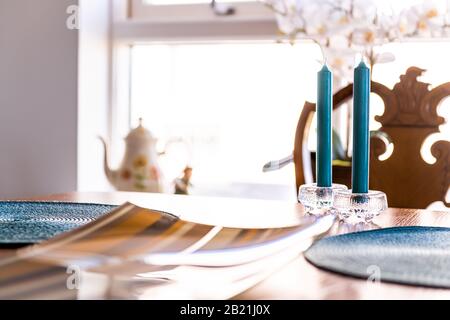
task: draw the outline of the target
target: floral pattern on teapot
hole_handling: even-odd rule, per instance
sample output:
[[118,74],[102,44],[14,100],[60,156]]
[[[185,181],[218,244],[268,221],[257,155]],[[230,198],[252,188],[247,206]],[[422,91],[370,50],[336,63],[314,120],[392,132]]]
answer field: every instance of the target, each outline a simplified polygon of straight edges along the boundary
[[104,167],[105,173],[109,181],[117,190],[126,191],[155,192],[163,192],[163,183],[162,174],[158,164],[158,158],[159,154],[156,150],[156,140],[150,131],[143,127],[142,122],[141,118],[138,127],[130,131],[125,140],[126,143],[125,154],[119,169],[115,170],[111,169],[108,162],[108,148],[104,139],[101,139],[103,143],[105,152],[104,163]]

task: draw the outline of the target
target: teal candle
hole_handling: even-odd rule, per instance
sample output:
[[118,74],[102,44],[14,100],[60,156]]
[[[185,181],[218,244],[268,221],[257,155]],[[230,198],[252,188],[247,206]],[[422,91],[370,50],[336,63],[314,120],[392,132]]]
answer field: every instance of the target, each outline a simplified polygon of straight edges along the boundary
[[361,63],[355,68],[354,73],[353,98],[353,146],[352,169],[352,193],[367,193],[369,188],[369,108],[370,86],[370,70],[362,60]]
[[325,64],[318,74],[317,110],[317,142],[316,165],[317,186],[322,187],[331,187],[332,183],[332,74]]

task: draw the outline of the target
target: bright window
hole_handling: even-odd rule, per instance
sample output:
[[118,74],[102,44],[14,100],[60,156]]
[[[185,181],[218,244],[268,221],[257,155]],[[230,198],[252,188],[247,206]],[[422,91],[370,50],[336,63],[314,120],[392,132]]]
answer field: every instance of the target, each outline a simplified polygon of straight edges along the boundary
[[[320,56],[320,51],[315,45],[308,43],[298,46],[268,42],[262,43],[248,43],[137,45],[132,50],[131,122],[136,125],[138,117],[144,118],[145,123],[162,141],[182,137],[192,145],[190,161],[195,171],[194,184],[199,187],[203,184],[249,183],[294,185],[294,168],[268,173],[262,173],[262,165],[268,161],[287,156],[292,152],[296,125],[305,99],[315,100],[315,81],[311,81],[318,67],[314,60]],[[174,168],[181,170],[179,159],[186,157],[185,149],[181,149],[181,153],[173,157],[168,153],[166,157],[173,174],[178,173]]]

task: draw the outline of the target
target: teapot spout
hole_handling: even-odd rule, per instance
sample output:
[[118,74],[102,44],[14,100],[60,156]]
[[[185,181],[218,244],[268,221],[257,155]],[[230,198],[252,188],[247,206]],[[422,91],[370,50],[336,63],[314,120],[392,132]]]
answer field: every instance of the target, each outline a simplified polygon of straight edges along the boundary
[[98,137],[99,139],[102,143],[104,151],[104,171],[107,178],[109,182],[113,185],[115,185],[116,181],[117,173],[115,170],[112,170],[109,164],[108,156],[109,152],[108,150],[108,146],[105,139],[103,137],[99,136]]

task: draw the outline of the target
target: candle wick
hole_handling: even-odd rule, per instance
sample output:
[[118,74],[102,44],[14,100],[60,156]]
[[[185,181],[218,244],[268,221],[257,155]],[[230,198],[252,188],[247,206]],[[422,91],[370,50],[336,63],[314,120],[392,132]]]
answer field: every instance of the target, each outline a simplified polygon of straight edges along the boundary
[[356,66],[363,65],[365,65],[366,64],[365,59],[364,53],[360,52],[356,54],[355,60]]

